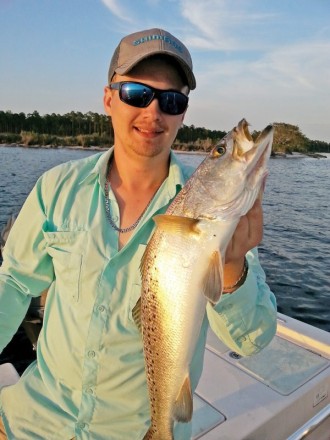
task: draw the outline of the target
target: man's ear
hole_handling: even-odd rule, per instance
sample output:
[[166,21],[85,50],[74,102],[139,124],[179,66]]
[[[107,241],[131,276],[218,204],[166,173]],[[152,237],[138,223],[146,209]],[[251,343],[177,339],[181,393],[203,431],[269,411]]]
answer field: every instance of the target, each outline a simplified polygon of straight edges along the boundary
[[107,85],[104,89],[104,97],[103,99],[105,112],[110,116],[111,116],[111,110],[112,94],[110,89]]

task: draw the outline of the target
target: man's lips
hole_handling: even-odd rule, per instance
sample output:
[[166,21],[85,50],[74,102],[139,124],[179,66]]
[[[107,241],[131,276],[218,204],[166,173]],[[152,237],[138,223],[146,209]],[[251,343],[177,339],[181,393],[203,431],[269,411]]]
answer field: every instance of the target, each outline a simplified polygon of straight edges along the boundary
[[137,126],[133,127],[139,132],[139,134],[143,136],[144,137],[151,138],[156,137],[160,135],[164,132],[164,130],[160,128],[149,128],[135,127]]

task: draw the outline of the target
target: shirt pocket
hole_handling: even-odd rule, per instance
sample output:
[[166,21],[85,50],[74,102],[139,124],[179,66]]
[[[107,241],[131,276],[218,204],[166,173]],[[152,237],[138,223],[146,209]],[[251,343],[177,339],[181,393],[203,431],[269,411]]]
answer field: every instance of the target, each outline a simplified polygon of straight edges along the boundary
[[83,260],[83,245],[85,234],[82,230],[77,232],[60,232],[44,233],[48,242],[47,250],[48,254],[52,257],[55,277],[56,281],[56,289],[63,298],[70,302],[78,302],[80,297],[81,283]]
[[145,251],[147,245],[143,244],[140,244],[134,258],[136,262],[134,266],[138,268],[135,274],[133,275],[129,299],[129,307],[128,316],[129,320],[135,324],[133,317],[132,312],[135,306],[141,295],[142,289],[142,283],[140,269],[140,263]]

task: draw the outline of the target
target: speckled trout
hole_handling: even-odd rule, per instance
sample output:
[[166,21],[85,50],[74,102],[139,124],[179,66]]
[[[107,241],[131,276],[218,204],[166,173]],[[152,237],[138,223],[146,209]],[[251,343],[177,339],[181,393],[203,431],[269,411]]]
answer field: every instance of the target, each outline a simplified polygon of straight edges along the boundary
[[186,422],[191,421],[193,410],[193,401],[189,373],[190,364],[197,342],[208,301],[213,305],[218,304],[222,291],[223,267],[226,248],[235,230],[240,218],[250,210],[263,187],[267,172],[267,165],[271,150],[273,135],[273,126],[265,127],[255,142],[250,136],[247,121],[243,120],[219,142],[196,170],[170,205],[164,215],[155,216],[156,229],[147,246],[141,262],[142,288],[141,297],[133,312],[134,319],[142,331],[145,362],[151,409],[151,425],[143,440],[173,440],[173,421]]

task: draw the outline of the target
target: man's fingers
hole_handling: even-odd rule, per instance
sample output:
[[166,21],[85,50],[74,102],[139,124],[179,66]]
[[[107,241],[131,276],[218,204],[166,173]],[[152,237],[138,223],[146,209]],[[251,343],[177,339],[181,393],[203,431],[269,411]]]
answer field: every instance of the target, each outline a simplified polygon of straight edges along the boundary
[[251,248],[257,246],[261,241],[263,237],[263,212],[260,198],[258,198],[251,209],[246,215],[249,229],[248,236],[248,241]]
[[258,198],[248,213],[241,217],[236,229],[226,251],[226,261],[229,262],[241,258],[251,249],[259,245],[263,237],[263,212],[260,198]]

